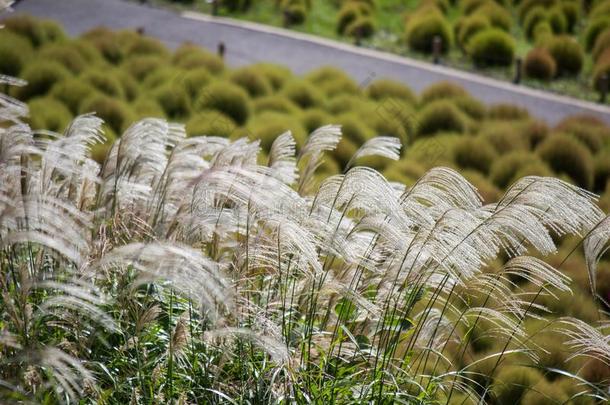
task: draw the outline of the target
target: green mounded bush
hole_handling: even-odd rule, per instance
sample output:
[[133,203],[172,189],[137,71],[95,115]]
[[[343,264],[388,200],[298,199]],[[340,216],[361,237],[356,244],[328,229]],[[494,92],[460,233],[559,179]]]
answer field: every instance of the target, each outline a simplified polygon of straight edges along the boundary
[[480,31],[490,28],[490,23],[486,16],[482,14],[474,14],[476,15],[469,16],[463,19],[461,23],[457,32],[457,38],[458,42],[462,49],[466,49],[469,41],[474,35]]
[[176,68],[172,66],[163,66],[153,72],[144,79],[142,83],[142,87],[147,90],[151,90],[171,83],[174,86],[181,87],[182,76],[186,73],[184,70]]
[[546,81],[550,80],[556,76],[556,64],[554,59],[548,50],[544,48],[534,48],[528,52],[523,64],[523,71],[526,77]]
[[37,130],[48,130],[59,133],[63,132],[72,119],[72,115],[66,106],[59,101],[51,97],[37,97],[32,99],[27,103],[30,111],[29,119],[29,123],[32,129]]
[[556,131],[566,133],[572,135],[578,139],[589,148],[591,152],[595,154],[610,143],[610,130],[603,121],[594,116],[582,114],[564,118],[556,127]]
[[477,99],[467,96],[465,97],[459,97],[452,99],[453,103],[470,118],[477,121],[481,121],[485,119],[487,113],[485,105]]
[[249,118],[251,109],[249,99],[247,93],[240,87],[231,83],[225,82],[214,82],[202,90],[198,98],[195,103],[195,109],[199,111],[204,110],[216,110],[221,112],[228,116],[239,125],[243,125]]
[[557,4],[559,0],[523,0],[518,6],[517,13],[520,20],[524,21],[529,12],[534,8],[540,6],[546,9],[549,9]]
[[590,189],[593,181],[593,167],[591,154],[585,145],[573,137],[565,134],[555,134],[550,136],[538,146],[537,152],[542,159],[547,162],[552,169],[559,174],[563,173],[568,175],[578,186],[585,188]]
[[494,120],[515,120],[513,121],[529,119],[529,112],[524,108],[511,104],[504,103],[501,103],[490,106],[488,110],[488,118]]
[[116,37],[116,34],[107,28],[99,27],[91,30],[83,34],[82,38],[94,46],[94,47],[103,57],[107,61],[113,64],[118,64],[124,59],[124,51]]
[[174,86],[170,83],[155,90],[153,95],[157,102],[162,108],[166,115],[171,120],[183,120],[189,117],[191,110],[189,94],[183,88]]
[[505,366],[500,369],[491,389],[493,397],[498,404],[519,404],[524,395],[544,377],[536,369],[519,366]]
[[545,8],[541,6],[537,6],[529,11],[523,23],[523,30],[525,34],[527,39],[531,39],[535,38],[534,35],[535,28],[542,22],[547,21],[548,16],[548,12]]
[[0,30],[0,74],[11,76],[18,76],[30,58],[32,53],[32,46],[28,40],[16,34],[6,30]]
[[307,133],[311,133],[320,127],[334,123],[334,118],[325,111],[320,109],[310,109],[304,111],[300,114],[299,119],[305,129]]
[[86,66],[87,62],[78,51],[71,43],[54,43],[43,46],[40,50],[39,57],[44,60],[49,61],[55,61],[61,64],[73,73],[76,74],[80,73]]
[[409,159],[402,159],[390,165],[384,170],[383,175],[390,181],[400,182],[408,186],[413,184],[421,177],[425,174],[426,170],[418,163]]
[[469,15],[476,11],[479,7],[483,5],[488,3],[488,0],[464,0],[459,2],[460,9],[464,15]]
[[245,11],[249,8],[250,4],[251,3],[247,0],[223,0],[221,3],[222,7],[227,9],[228,11],[232,12]]
[[561,35],[550,39],[546,45],[546,47],[556,62],[558,75],[563,75],[570,76],[577,75],[582,69],[584,62],[584,54],[582,49],[578,42],[569,36]]
[[151,55],[142,55],[140,56],[134,56],[127,59],[123,62],[122,67],[135,79],[140,82],[142,82],[149,75],[161,67],[166,65],[163,59],[157,56]]
[[593,18],[589,23],[586,28],[584,35],[584,42],[586,51],[591,51],[594,46],[598,36],[604,31],[610,27],[610,16],[599,16]]
[[117,136],[110,130],[106,128],[105,134],[106,142],[102,143],[97,143],[91,147],[91,158],[95,161],[102,165],[106,159]]
[[126,54],[129,56],[136,55],[153,55],[163,57],[165,58],[168,57],[169,53],[167,49],[162,43],[155,39],[146,36],[138,35],[129,45],[126,50]]
[[598,35],[593,48],[592,52],[592,56],[594,61],[598,61],[600,57],[606,50],[610,48],[610,29],[607,29]]
[[524,394],[521,404],[524,405],[552,405],[568,403],[568,397],[561,387],[555,385],[542,379],[531,389]]
[[442,44],[441,50],[444,54],[450,49],[452,42],[452,34],[451,29],[448,23],[442,16],[435,14],[424,14],[414,16],[407,22],[406,35],[408,46],[413,50],[425,53],[431,53],[433,50],[433,41],[436,36],[440,37]]
[[283,66],[270,63],[258,63],[250,66],[255,69],[266,77],[269,82],[275,91],[280,90],[284,85],[292,76],[292,72],[287,68]]
[[345,113],[335,118],[335,123],[341,125],[343,137],[348,139],[358,145],[362,144],[376,135],[372,129],[367,126],[360,115],[353,113]]
[[63,28],[60,24],[55,21],[47,19],[38,20],[44,34],[44,43],[63,41],[67,37],[65,32]]
[[506,32],[510,32],[512,25],[512,18],[510,13],[504,8],[492,2],[488,2],[488,3],[479,8],[476,13],[483,15],[487,17],[492,27],[499,29]]
[[292,101],[285,97],[281,95],[271,95],[269,96],[261,97],[253,101],[253,105],[255,113],[260,113],[266,111],[271,111],[289,114],[299,111],[299,108]]
[[543,46],[551,40],[554,36],[552,28],[548,21],[542,21],[535,26],[533,35],[534,41],[535,46]]
[[378,104],[364,98],[347,94],[341,94],[330,99],[327,104],[325,110],[330,113],[334,114],[338,114],[355,111],[360,112],[369,109],[369,107],[372,103],[374,109],[381,108],[386,104],[383,101]]
[[209,110],[209,111],[204,110],[193,115],[186,123],[186,131],[188,136],[199,136],[203,135],[208,136],[230,137],[232,133],[236,130],[237,124],[228,116],[218,111]]
[[109,74],[108,70],[104,70],[100,68],[93,68],[84,72],[79,79],[90,85],[98,91],[109,96],[119,98],[124,98],[124,93],[121,84],[117,78]]
[[383,115],[377,114],[371,114],[367,120],[368,125],[373,130],[376,135],[391,136],[400,139],[401,143],[404,145],[408,144],[409,134],[400,119],[386,119]]
[[354,154],[358,149],[358,143],[353,141],[348,138],[344,136],[341,139],[336,148],[331,153],[331,155],[341,168],[345,168],[348,163],[351,159]]
[[93,112],[105,121],[106,125],[112,129],[115,133],[120,134],[128,128],[133,122],[135,118],[129,106],[123,102],[105,95],[94,95],[83,101],[79,112],[80,114]]
[[358,38],[367,38],[372,37],[376,30],[376,26],[374,21],[371,17],[367,16],[359,16],[356,20],[349,24],[345,31],[345,34],[351,37]]
[[484,138],[476,137],[464,137],[463,139],[459,140],[453,149],[454,158],[457,165],[464,169],[471,169],[476,170],[484,174],[488,173],[491,166],[497,156],[497,152]]
[[520,150],[525,151],[529,149],[529,140],[522,136],[519,132],[515,130],[515,125],[512,123],[494,123],[490,124],[483,124],[481,129],[479,132],[479,136],[487,141],[500,154],[506,153],[515,150]]
[[291,4],[284,8],[283,11],[284,16],[284,20],[287,25],[299,25],[304,23],[307,17],[307,11],[304,5],[300,4]]
[[330,66],[326,66],[317,69],[309,73],[304,78],[309,81],[321,89],[327,96],[332,97],[342,94],[356,94],[360,91],[355,81],[350,78],[344,71]]
[[142,96],[135,100],[132,105],[136,118],[136,119],[151,118],[149,117],[160,118],[167,118],[167,117],[163,109],[156,100],[147,96]]
[[415,121],[417,126],[416,132],[418,136],[428,136],[440,132],[453,132],[462,133],[466,131],[467,125],[467,119],[461,111],[452,102],[445,100],[439,100],[428,104],[418,113]]
[[575,28],[580,18],[580,5],[576,2],[562,2],[559,6],[563,13],[566,20],[566,28],[567,32],[572,33],[575,31]]
[[196,68],[195,69],[191,69],[183,73],[180,77],[180,81],[183,87],[187,92],[192,101],[196,100],[203,88],[207,85],[212,81],[212,77],[206,68]]
[[552,28],[554,34],[560,34],[568,32],[568,23],[566,18],[563,12],[558,6],[550,10],[549,17],[548,21]]
[[200,68],[201,67],[206,68],[210,73],[217,74],[224,70],[224,62],[218,55],[208,52],[192,44],[183,44],[176,50],[172,59],[174,65],[181,68],[186,69]]
[[248,126],[248,138],[255,140],[260,140],[261,146],[265,151],[269,151],[275,139],[289,129],[292,133],[293,137],[299,146],[305,145],[307,137],[307,133],[298,120],[294,120],[291,116],[279,113],[267,112],[254,117]]
[[13,88],[13,94],[19,99],[24,101],[36,96],[43,96],[57,83],[71,76],[70,72],[63,66],[56,62],[50,61],[39,60],[35,63],[29,64],[25,68],[21,74],[21,78],[28,82],[26,86]]
[[409,87],[402,83],[394,80],[386,79],[378,79],[369,84],[366,90],[366,93],[368,97],[374,100],[382,100],[386,98],[391,98],[400,99],[412,105],[417,104],[417,98],[414,93]]
[[268,95],[272,92],[272,88],[266,77],[253,67],[244,67],[232,71],[229,76],[229,80],[235,84],[241,87],[252,97],[258,97]]
[[74,115],[78,114],[82,101],[98,91],[88,83],[80,79],[74,78],[69,78],[57,83],[53,86],[50,92],[50,95],[64,104],[70,111]]
[[118,68],[114,68],[111,72],[111,75],[117,79],[121,85],[123,92],[124,96],[127,101],[131,101],[135,99],[138,95],[140,91],[139,86],[136,80],[128,73],[123,70]]
[[610,179],[610,152],[606,151],[595,156],[594,163],[594,178],[593,191],[599,193],[603,193],[606,189],[608,182]]
[[285,85],[280,93],[300,107],[304,109],[318,107],[322,106],[324,101],[324,97],[316,87],[310,83],[304,80],[293,80]]
[[552,172],[545,163],[540,160],[538,156],[532,153],[525,153],[521,150],[517,150],[504,154],[494,161],[490,169],[489,177],[492,182],[501,189],[505,189],[521,177],[520,174],[529,175],[538,175],[543,176],[552,175]]
[[592,82],[593,86],[597,91],[601,91],[603,86],[602,81],[603,77],[606,76],[606,80],[610,82],[610,50],[606,50],[599,56],[598,60],[594,66],[593,71],[593,77]]
[[490,66],[508,66],[512,64],[515,52],[515,43],[512,37],[504,31],[497,29],[489,29],[480,32],[473,36],[469,43],[468,49],[468,53],[476,65],[481,67]]
[[534,148],[545,139],[548,137],[550,131],[548,126],[545,122],[537,120],[530,120],[524,123],[519,129],[520,136],[527,140],[529,144],[529,148],[532,149]]
[[372,12],[371,7],[368,5],[358,1],[351,1],[344,4],[341,8],[338,13],[337,24],[337,33],[341,35],[345,34],[349,25],[356,21],[359,17],[364,16],[369,16]]
[[2,23],[5,29],[13,32],[28,40],[33,47],[38,47],[44,44],[47,40],[45,30],[40,20],[28,15],[21,14],[19,15],[14,15],[3,20]]
[[437,100],[460,98],[465,97],[470,97],[469,93],[464,88],[457,84],[449,81],[441,81],[431,85],[424,89],[420,96],[420,104],[424,105]]

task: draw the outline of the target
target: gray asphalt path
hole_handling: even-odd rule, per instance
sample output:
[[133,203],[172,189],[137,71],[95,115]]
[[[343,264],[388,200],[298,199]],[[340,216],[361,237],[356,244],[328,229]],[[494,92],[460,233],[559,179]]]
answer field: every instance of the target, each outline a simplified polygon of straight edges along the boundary
[[72,36],[101,25],[116,29],[144,27],[147,34],[159,39],[171,47],[175,47],[184,42],[191,42],[215,51],[220,40],[227,45],[226,59],[230,65],[235,66],[265,61],[286,65],[296,73],[303,73],[323,65],[332,65],[347,71],[358,83],[365,83],[374,78],[386,77],[402,81],[418,92],[430,84],[443,80],[453,81],[465,87],[472,95],[489,104],[505,102],[517,104],[529,109],[530,113],[552,124],[569,115],[581,113],[593,114],[610,123],[610,108],[596,104],[510,84],[445,67],[429,64],[381,52],[369,50],[293,32],[227,19],[215,19],[211,17],[183,14],[119,0],[22,0],[14,7],[17,12],[58,20]]

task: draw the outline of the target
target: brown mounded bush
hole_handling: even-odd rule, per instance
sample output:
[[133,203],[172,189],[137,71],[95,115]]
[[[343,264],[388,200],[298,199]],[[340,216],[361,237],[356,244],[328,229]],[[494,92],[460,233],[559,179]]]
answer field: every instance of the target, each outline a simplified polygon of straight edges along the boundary
[[592,188],[593,176],[593,166],[591,154],[585,145],[570,135],[560,134],[555,134],[550,136],[538,146],[537,152],[542,159],[547,162],[554,171],[559,174],[566,174],[579,186],[588,189]]
[[523,69],[525,76],[530,78],[547,81],[550,80],[556,76],[556,63],[549,51],[544,48],[534,48],[528,52],[523,64]]
[[572,37],[565,35],[562,35],[551,38],[545,46],[553,57],[557,66],[557,75],[573,76],[578,74],[582,69],[584,62],[584,53],[579,43]]
[[477,137],[464,137],[457,142],[453,149],[453,153],[455,162],[458,166],[464,169],[472,169],[480,172],[484,174],[488,173],[491,166],[497,156],[495,149],[483,138]]
[[596,39],[595,44],[593,48],[592,53],[593,60],[597,62],[602,54],[610,47],[610,28],[602,32]]

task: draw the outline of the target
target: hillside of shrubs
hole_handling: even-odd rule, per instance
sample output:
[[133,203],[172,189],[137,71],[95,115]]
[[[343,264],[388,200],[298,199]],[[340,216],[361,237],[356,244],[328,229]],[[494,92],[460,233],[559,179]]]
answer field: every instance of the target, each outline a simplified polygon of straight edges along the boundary
[[[0,326],[2,398],[52,403],[83,397],[97,403],[322,403],[395,402],[525,404],[593,404],[607,401],[610,373],[607,304],[610,300],[610,259],[605,251],[610,203],[610,128],[593,116],[573,116],[551,127],[515,105],[484,105],[454,83],[440,82],[417,94],[403,84],[380,78],[362,87],[341,71],[327,66],[298,77],[280,65],[260,64],[231,69],[216,55],[188,43],[171,52],[156,40],[137,33],[99,28],[72,39],[54,22],[15,15],[5,20],[0,35],[0,74],[21,78],[28,84],[2,79],[0,90],[27,104],[32,134],[17,125],[20,105],[0,103],[0,171],[0,208],[2,316]],[[502,227],[478,230],[492,216]],[[185,132],[164,122],[185,123]],[[18,193],[40,193],[30,200]],[[47,237],[62,234],[56,244]],[[91,161],[83,157],[91,147]]]
[[[275,25],[281,25],[328,37],[353,41],[368,46],[419,58],[429,58],[434,51],[434,38],[438,37],[442,63],[508,80],[514,80],[517,74],[515,59],[520,58],[521,79],[525,84],[591,100],[599,100],[599,92],[608,87],[608,80],[603,80],[610,72],[610,0],[436,0],[414,1],[384,0],[280,0],[267,2],[219,0],[216,7],[218,13]],[[156,4],[169,4],[183,8],[193,8],[210,14],[214,8],[208,3],[185,0],[147,0]]]

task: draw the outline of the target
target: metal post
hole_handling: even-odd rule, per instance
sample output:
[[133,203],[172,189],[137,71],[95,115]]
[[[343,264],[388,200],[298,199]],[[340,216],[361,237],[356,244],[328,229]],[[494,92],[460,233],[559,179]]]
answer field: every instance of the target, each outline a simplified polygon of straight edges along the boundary
[[442,50],[442,40],[440,36],[436,35],[433,39],[432,49],[433,53],[433,63],[435,64],[439,64],[440,62],[440,58]]
[[224,58],[225,52],[226,52],[226,48],[224,42],[219,42],[218,44],[217,51],[219,57]]
[[212,6],[212,14],[213,16],[217,16],[218,14],[218,6],[219,0],[211,0]]
[[522,74],[522,59],[520,58],[516,58],[515,63],[515,77],[514,75],[513,83],[518,84],[520,83]]
[[605,103],[608,91],[608,76],[609,75],[605,74],[600,77],[599,82],[600,99],[599,100],[600,103]]

